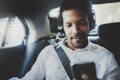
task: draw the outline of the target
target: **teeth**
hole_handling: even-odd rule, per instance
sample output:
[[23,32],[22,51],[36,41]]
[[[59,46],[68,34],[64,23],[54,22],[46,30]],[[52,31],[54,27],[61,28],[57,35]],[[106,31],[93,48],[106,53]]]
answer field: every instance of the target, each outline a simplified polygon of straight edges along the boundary
[[73,36],[72,39],[75,39],[76,37],[77,36]]
[[79,36],[73,36],[72,38],[74,39],[79,38],[81,37]]
[[82,38],[86,35],[83,34],[79,34],[75,35],[72,37],[71,38],[71,39]]

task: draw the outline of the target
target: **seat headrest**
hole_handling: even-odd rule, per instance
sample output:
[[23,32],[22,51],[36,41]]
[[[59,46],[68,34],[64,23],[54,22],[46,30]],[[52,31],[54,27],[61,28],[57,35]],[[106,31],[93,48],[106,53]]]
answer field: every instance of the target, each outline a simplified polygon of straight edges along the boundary
[[50,27],[51,32],[56,33],[59,31],[58,28],[58,20],[59,12],[59,8],[54,8],[56,9],[51,10],[48,15],[48,16]]
[[57,33],[60,38],[64,38],[65,36],[64,31],[62,26],[59,26],[59,20],[58,22],[59,14],[59,9],[60,11],[59,7],[57,8],[56,8],[50,11],[48,16],[50,27],[51,32],[53,33]]
[[104,46],[111,51],[115,53],[120,53],[120,35],[119,37],[120,33],[120,22],[116,22],[118,23],[112,23],[100,25],[98,31],[100,39]]
[[120,22],[116,22],[118,23],[112,23],[100,25],[99,28],[98,33],[99,31],[99,37],[102,39],[107,40],[111,40],[109,41],[114,40],[118,40],[119,39],[120,29]]

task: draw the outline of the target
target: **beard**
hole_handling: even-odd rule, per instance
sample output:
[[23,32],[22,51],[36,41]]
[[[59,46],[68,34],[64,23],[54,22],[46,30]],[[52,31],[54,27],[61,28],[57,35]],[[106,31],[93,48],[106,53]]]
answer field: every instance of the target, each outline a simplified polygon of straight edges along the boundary
[[71,37],[70,38],[70,42],[69,42],[72,47],[75,48],[85,48],[87,46],[88,42],[88,38],[87,38],[88,36],[89,35],[83,32],[82,33],[78,33],[74,35]]

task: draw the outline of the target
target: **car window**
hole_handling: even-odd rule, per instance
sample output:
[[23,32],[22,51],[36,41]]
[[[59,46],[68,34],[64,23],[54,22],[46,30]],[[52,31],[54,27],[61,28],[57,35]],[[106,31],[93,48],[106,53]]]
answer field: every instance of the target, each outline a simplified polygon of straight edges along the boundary
[[95,12],[96,25],[95,29],[90,32],[90,35],[94,35],[98,33],[98,30],[97,32],[99,25],[109,23],[120,22],[120,14],[119,16],[120,12],[120,2],[115,2],[113,3],[108,3],[100,4],[96,4],[92,5]]
[[111,3],[101,4],[93,5],[93,9],[95,10],[96,18],[96,24],[100,25],[99,24],[111,23],[116,22],[120,22],[120,14],[119,16],[120,12],[120,2],[114,2],[116,3]]
[[6,18],[0,19],[0,26],[1,24],[0,28],[1,26],[0,32],[0,36],[1,34],[0,39],[0,43],[1,47],[9,47],[16,46],[22,44],[25,36],[25,30],[22,23],[20,21],[17,17],[13,18],[12,18],[10,22],[9,26],[7,26],[8,18]]

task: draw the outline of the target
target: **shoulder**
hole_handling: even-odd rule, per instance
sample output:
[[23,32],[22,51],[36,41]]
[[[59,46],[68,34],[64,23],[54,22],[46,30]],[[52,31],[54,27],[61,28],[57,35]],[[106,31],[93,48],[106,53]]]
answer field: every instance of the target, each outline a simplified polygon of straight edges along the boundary
[[95,55],[97,62],[99,62],[101,64],[107,64],[106,68],[109,64],[110,66],[108,67],[112,66],[116,67],[117,65],[116,60],[112,52],[105,48],[99,45],[91,43],[91,48],[94,50],[92,50],[94,54],[97,54]]
[[112,58],[113,55],[109,50],[104,47],[97,44],[91,43],[90,41],[89,45],[89,49],[93,52],[97,53],[98,55],[111,56]]
[[41,54],[47,54],[45,53],[49,54],[49,53],[54,51],[54,46],[53,45],[49,45],[44,48],[43,49],[41,52]]
[[55,50],[53,45],[49,45],[44,48],[42,50],[39,54],[38,58],[45,59],[49,56],[53,55],[54,52],[55,54]]

